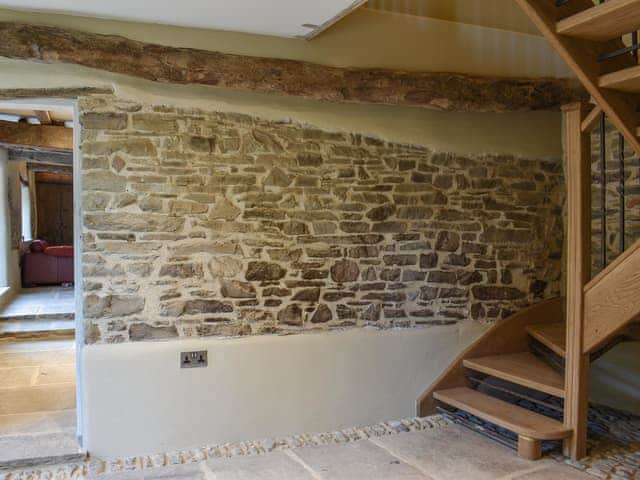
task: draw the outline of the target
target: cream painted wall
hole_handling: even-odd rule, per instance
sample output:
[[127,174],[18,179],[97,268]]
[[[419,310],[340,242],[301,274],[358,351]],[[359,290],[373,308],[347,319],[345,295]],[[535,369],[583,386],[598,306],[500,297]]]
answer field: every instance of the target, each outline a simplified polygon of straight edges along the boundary
[[0,89],[25,88],[50,88],[91,86],[113,88],[118,97],[155,104],[164,104],[254,115],[273,120],[290,120],[314,125],[323,129],[364,133],[403,143],[427,145],[435,150],[456,152],[461,154],[500,153],[529,157],[559,159],[562,154],[560,113],[550,112],[495,114],[489,113],[447,113],[418,108],[375,105],[339,104],[324,103],[287,96],[251,93],[206,87],[169,85],[140,80],[120,75],[107,74],[83,67],[63,65],[48,65],[0,58]]
[[[486,327],[472,322],[466,322],[455,326],[388,330],[363,329],[287,336],[261,336],[238,339],[205,338],[194,340],[86,346],[82,351],[85,416],[84,425],[84,447],[99,458],[147,454],[200,446],[305,433],[317,433],[416,415],[416,399],[458,353],[485,331]],[[179,352],[208,349],[209,367],[200,369],[179,369]]]
[[369,8],[402,14],[408,14],[482,26],[540,35],[539,31],[517,4],[514,0],[403,0],[399,2],[395,0],[369,0],[365,7]]
[[291,39],[200,29],[194,29],[90,18],[0,10],[0,21],[12,21],[53,25],[98,33],[122,35],[134,39],[147,42],[257,56],[294,59],[335,66],[372,67],[413,70],[459,72],[472,74],[517,77],[573,76],[570,71],[541,36],[436,19],[424,18],[408,15],[398,15],[364,9],[354,13],[311,42],[299,39]]

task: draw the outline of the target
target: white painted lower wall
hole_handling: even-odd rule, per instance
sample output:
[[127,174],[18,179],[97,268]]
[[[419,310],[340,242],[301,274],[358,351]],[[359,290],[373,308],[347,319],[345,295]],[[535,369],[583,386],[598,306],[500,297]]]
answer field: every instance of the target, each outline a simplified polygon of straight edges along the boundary
[[[415,415],[417,397],[450,363],[459,352],[484,332],[487,327],[468,322],[454,326],[382,331],[367,329],[282,336],[261,336],[238,339],[201,339],[88,346],[82,349],[84,422],[83,429],[84,447],[92,454],[102,458],[146,454],[206,445],[302,433],[321,432]],[[209,367],[200,369],[179,369],[179,352],[202,349],[209,351]]]

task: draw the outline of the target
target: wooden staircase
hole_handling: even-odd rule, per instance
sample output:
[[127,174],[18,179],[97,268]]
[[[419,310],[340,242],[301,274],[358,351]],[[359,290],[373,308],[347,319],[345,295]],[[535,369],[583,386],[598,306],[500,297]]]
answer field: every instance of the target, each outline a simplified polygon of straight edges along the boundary
[[[490,388],[480,392],[472,375],[480,374],[484,379],[497,379],[502,382],[501,387],[496,389],[499,396],[506,390],[511,392],[514,398],[535,398],[537,392],[560,399],[565,399],[566,383],[563,364],[566,354],[566,339],[567,325],[563,318],[566,299],[556,298],[531,307],[499,323],[461,354],[418,400],[419,415],[425,416],[437,411],[438,405],[445,406],[445,411],[461,410],[487,422],[497,425],[516,434],[518,439],[517,448],[520,456],[531,460],[540,459],[543,441],[569,439],[574,431],[562,421],[528,409],[494,396]],[[593,360],[621,341],[638,341],[640,337],[636,324],[627,327],[611,338],[605,348],[594,352]],[[560,367],[546,355],[540,353],[539,347],[560,358]]]
[[[629,53],[602,60],[614,52],[625,51],[626,46],[620,38],[624,34],[630,33],[640,28],[640,0],[608,0],[598,5],[590,0],[567,0],[558,7],[556,0],[515,0],[538,28],[550,44],[573,71],[592,97],[595,103],[607,116],[636,152],[640,152],[640,140],[638,136],[638,127],[640,127],[640,114],[637,109],[640,104],[640,70],[636,59]],[[623,84],[624,88],[616,89],[613,85],[618,83]]]
[[[599,119],[603,143],[605,115],[621,134],[621,152],[625,141],[640,154],[640,67],[637,53],[640,49],[637,32],[640,28],[640,0],[609,0],[596,4],[590,0],[515,0],[573,71],[591,95],[594,107],[578,104],[565,106],[568,204],[567,253],[567,298],[549,300],[529,308],[495,325],[482,337],[461,354],[418,400],[418,413],[423,416],[442,409],[455,419],[472,427],[479,424],[497,426],[511,433],[506,438],[516,438],[519,455],[529,459],[541,458],[543,441],[562,440],[564,454],[578,460],[586,454],[589,363],[621,341],[639,341],[640,299],[640,240],[625,251],[621,241],[621,255],[591,279],[591,130]],[[500,429],[476,428],[492,432],[490,436],[500,441]],[[556,409],[535,408],[535,404],[549,406],[549,397]],[[606,159],[602,151],[603,184]],[[632,33],[630,44],[621,37]],[[624,219],[620,234],[624,240]],[[624,212],[624,194],[620,206]]]

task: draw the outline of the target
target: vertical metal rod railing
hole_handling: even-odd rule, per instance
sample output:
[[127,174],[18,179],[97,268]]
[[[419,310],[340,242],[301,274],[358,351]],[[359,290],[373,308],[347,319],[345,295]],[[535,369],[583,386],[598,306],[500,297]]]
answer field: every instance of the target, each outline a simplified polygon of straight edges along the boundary
[[607,216],[606,207],[606,188],[607,184],[606,167],[606,117],[604,113],[602,113],[600,119],[599,131],[600,149],[600,160],[601,182],[600,214],[601,226],[601,250],[600,254],[601,260],[601,270],[607,267],[607,247],[606,243],[607,235],[607,227],[606,220]]
[[624,150],[625,146],[624,136],[620,133],[618,139],[619,156],[618,154],[619,168],[619,252],[622,253],[625,249],[625,236],[626,232],[625,225],[625,154]]

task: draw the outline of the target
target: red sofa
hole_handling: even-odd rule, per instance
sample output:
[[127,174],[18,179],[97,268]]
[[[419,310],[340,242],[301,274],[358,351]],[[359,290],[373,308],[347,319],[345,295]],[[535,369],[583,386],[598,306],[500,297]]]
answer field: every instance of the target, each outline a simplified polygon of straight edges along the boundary
[[73,246],[49,246],[45,241],[37,240],[29,244],[28,251],[24,253],[22,261],[22,282],[25,287],[40,285],[56,285],[66,283],[73,283],[74,279],[74,257]]

